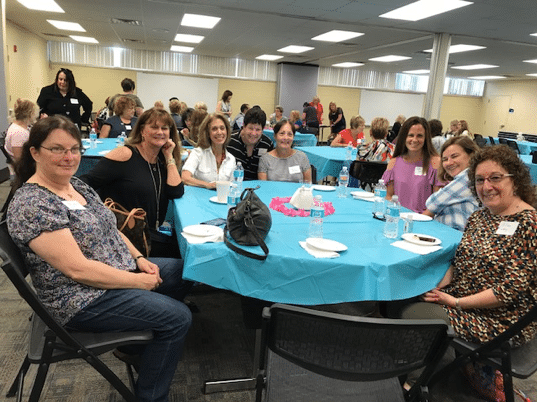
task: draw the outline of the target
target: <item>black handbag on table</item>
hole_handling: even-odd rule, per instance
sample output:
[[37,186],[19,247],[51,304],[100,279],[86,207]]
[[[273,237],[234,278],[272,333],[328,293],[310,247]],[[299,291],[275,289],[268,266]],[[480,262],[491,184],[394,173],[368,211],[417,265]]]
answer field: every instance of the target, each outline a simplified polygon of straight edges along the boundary
[[[224,241],[227,246],[238,253],[247,257],[259,260],[265,260],[269,254],[269,250],[264,240],[270,230],[272,224],[272,220],[269,208],[264,204],[254,192],[259,186],[255,188],[247,188],[241,193],[240,201],[236,206],[228,211],[227,222],[224,231]],[[255,254],[240,248],[229,241],[228,236],[228,232],[232,239],[237,243],[241,245],[254,246],[260,246],[265,254],[263,255]]]

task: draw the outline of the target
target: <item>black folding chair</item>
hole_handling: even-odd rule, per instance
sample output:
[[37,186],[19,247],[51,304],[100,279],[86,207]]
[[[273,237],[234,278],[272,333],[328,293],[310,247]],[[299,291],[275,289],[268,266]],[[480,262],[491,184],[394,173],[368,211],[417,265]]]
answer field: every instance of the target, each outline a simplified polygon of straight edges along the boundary
[[513,140],[507,140],[507,145],[514,150],[518,154],[520,154],[520,151],[517,142]]
[[369,185],[372,190],[373,186],[378,183],[385,171],[387,167],[387,162],[374,162],[370,161],[354,160],[351,164],[349,174],[353,177],[360,180],[360,184],[361,188],[365,190],[365,186]]
[[[257,380],[256,401],[300,402],[347,401],[396,401],[427,399],[427,384],[437,364],[446,350],[454,333],[443,320],[403,320],[350,316],[286,305],[276,304],[263,310],[263,323]],[[411,389],[405,394],[398,377],[423,368],[421,375]]]
[[474,140],[479,147],[482,148],[486,146],[487,146],[487,140],[481,136],[478,137],[476,136],[475,135]]
[[[97,356],[121,346],[147,344],[153,339],[152,331],[147,331],[116,333],[92,333],[68,331],[61,326],[48,312],[37,296],[34,290],[26,280],[28,270],[20,251],[9,235],[6,222],[1,222],[0,227],[0,257],[2,261],[2,268],[21,296],[33,310],[29,346],[28,352],[18,373],[6,396],[9,397],[18,396],[18,401],[22,401],[22,394],[25,376],[31,364],[38,364],[39,366],[30,395],[29,401],[35,402],[39,400],[46,378],[50,364],[73,359],[83,359],[93,367],[117,390],[126,401],[133,402],[137,400],[134,394]],[[132,387],[134,380],[131,366],[126,363]]]
[[508,145],[508,140],[502,137],[498,137],[498,140],[500,144]]
[[457,338],[453,340],[452,345],[459,354],[452,362],[433,375],[430,382],[430,387],[440,380],[447,377],[457,369],[472,361],[478,361],[492,366],[503,374],[503,382],[506,402],[514,402],[513,377],[525,379],[537,371],[537,339],[534,339],[528,343],[517,348],[513,347],[512,338],[518,334],[527,326],[537,319],[537,304],[529,312],[512,325],[504,332],[488,342],[484,344],[476,344]]
[[494,138],[495,137],[489,136],[490,145],[494,145],[496,144]]

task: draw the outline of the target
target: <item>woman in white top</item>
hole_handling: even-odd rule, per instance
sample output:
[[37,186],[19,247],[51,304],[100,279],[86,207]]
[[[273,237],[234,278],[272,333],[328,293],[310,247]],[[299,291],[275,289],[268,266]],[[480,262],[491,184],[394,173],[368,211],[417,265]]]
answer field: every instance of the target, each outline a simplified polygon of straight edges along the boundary
[[233,94],[230,90],[225,90],[222,96],[221,100],[219,100],[217,104],[216,111],[224,115],[225,115],[229,122],[230,120],[231,122],[232,110],[230,102]]
[[5,145],[6,150],[13,160],[15,162],[19,160],[22,152],[22,147],[29,137],[29,126],[36,122],[39,110],[36,104],[26,99],[18,98],[14,105],[14,109],[15,119],[6,132]]
[[230,138],[231,132],[229,123],[225,116],[219,113],[213,113],[205,118],[200,127],[198,142],[198,147],[193,149],[183,167],[182,174],[182,178],[185,184],[200,187],[204,187],[210,189],[216,188],[216,180],[230,180],[236,165],[235,157],[225,150]]

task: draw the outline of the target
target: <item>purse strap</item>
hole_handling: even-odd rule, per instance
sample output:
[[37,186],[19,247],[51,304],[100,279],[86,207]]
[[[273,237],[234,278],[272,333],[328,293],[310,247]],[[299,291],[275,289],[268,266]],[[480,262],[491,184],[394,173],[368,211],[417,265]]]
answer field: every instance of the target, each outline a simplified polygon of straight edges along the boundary
[[[248,228],[251,229],[254,236],[259,243],[259,246],[263,249],[264,255],[255,254],[241,248],[230,242],[228,235],[227,224],[224,228],[224,242],[229,248],[238,253],[244,256],[257,260],[264,261],[267,257],[269,253],[269,249],[264,241],[258,233],[254,225],[248,225],[246,222],[249,220],[245,219],[245,223]],[[250,219],[251,222],[251,216]]]

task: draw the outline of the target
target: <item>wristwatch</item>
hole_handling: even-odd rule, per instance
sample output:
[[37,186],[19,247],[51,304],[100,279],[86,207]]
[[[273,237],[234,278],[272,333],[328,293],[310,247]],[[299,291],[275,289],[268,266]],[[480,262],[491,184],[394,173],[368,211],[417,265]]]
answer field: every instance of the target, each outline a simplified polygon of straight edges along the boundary
[[462,310],[462,308],[460,306],[459,301],[460,303],[460,298],[457,298],[455,304],[455,308],[458,310]]

